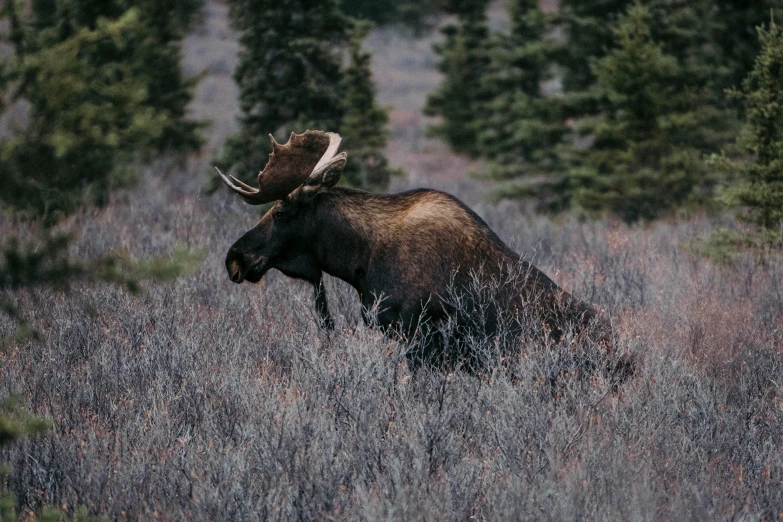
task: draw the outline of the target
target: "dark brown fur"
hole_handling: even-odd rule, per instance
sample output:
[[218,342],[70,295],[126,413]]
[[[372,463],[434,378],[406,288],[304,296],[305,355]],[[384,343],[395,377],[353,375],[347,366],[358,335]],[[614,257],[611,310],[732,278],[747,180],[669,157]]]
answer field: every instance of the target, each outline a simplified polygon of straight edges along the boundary
[[[487,339],[497,334],[502,317],[511,318],[527,314],[536,317],[556,340],[570,326],[584,328],[598,315],[593,307],[574,298],[505,245],[480,217],[451,195],[431,190],[418,190],[392,195],[378,195],[345,188],[331,188],[339,176],[310,187],[301,187],[273,207],[256,226],[239,239],[228,252],[226,263],[232,282],[259,281],[267,270],[275,268],[289,276],[313,283],[317,310],[323,327],[333,327],[322,283],[322,274],[326,273],[346,281],[359,292],[366,322],[375,321],[384,331],[411,340],[423,333],[428,335],[411,350],[412,362],[441,362],[455,355],[442,353],[445,345],[436,333],[437,327],[451,318],[452,334],[458,337],[477,334]],[[484,320],[479,323],[471,315],[471,309],[481,305],[470,290],[500,282],[483,310]],[[375,314],[366,313],[375,306]]]

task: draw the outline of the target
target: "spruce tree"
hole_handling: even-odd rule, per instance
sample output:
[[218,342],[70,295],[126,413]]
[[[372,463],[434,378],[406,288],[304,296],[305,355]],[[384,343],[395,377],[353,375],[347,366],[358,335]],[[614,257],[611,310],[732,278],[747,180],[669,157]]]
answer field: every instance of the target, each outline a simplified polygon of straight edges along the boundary
[[[535,1],[515,0],[511,6],[511,36],[493,45],[491,72],[487,77],[486,85],[505,75],[509,81],[496,81],[504,87],[497,87],[491,95],[490,109],[477,117],[486,120],[482,124],[482,140],[485,144],[493,132],[505,135],[500,141],[507,147],[504,155],[490,156],[489,176],[502,181],[493,195],[498,198],[526,198],[535,201],[538,210],[555,211],[563,210],[572,205],[573,192],[567,166],[581,163],[585,139],[574,135],[570,127],[581,119],[591,117],[601,112],[606,103],[605,94],[598,86],[591,64],[605,55],[614,44],[612,25],[633,0],[600,0],[592,3],[575,0],[560,0],[557,14],[549,19],[542,13]],[[554,65],[558,74],[554,78],[554,92],[541,92],[541,83],[550,79]],[[558,31],[565,41],[558,43],[554,36]]]
[[711,0],[715,10],[715,16],[717,23],[711,34],[712,40],[721,51],[728,69],[728,82],[726,87],[733,88],[741,84],[753,67],[760,50],[757,28],[767,22],[772,11],[777,19],[783,18],[783,4],[778,0]]
[[386,188],[393,173],[383,152],[388,138],[388,115],[385,109],[378,106],[375,101],[375,90],[372,80],[370,68],[370,54],[363,50],[362,46],[370,27],[369,23],[357,23],[352,32],[349,49],[349,64],[345,70],[343,81],[344,113],[340,131],[345,149],[351,158],[343,172],[343,178],[348,184],[370,190],[382,190]]
[[595,0],[587,2],[580,0],[559,0],[556,24],[562,31],[565,41],[558,58],[558,64],[562,70],[562,81],[563,89],[567,96],[564,101],[571,117],[578,117],[585,114],[595,113],[601,96],[592,90],[596,80],[590,64],[603,57],[612,48],[614,41],[614,34],[612,30],[618,19],[628,8],[634,0]]
[[0,210],[33,223],[37,232],[26,239],[2,237],[0,261],[0,311],[20,321],[11,302],[3,300],[3,291],[36,286],[66,288],[72,279],[103,279],[123,284],[136,291],[135,275],[160,275],[157,265],[138,264],[120,256],[110,255],[94,262],[73,260],[68,253],[70,237],[51,230],[52,226],[81,207],[106,203],[110,191],[127,177],[130,163],[153,154],[162,133],[172,124],[169,114],[159,112],[149,99],[147,77],[135,73],[147,55],[142,44],[148,41],[148,31],[137,9],[130,9],[115,20],[104,18],[97,20],[95,29],[77,28],[72,36],[61,41],[33,31],[38,19],[22,20],[11,3],[5,11],[13,31],[24,36],[14,41],[18,52],[5,66],[2,86],[14,85],[12,93],[0,92],[0,97],[29,102],[29,122],[0,144],[0,175],[3,185],[0,195]]
[[713,32],[721,25],[716,17],[713,0],[651,0],[649,4],[651,33],[654,40],[660,45],[663,52],[674,57],[679,64],[679,73],[670,79],[670,85],[678,94],[670,100],[671,111],[688,115],[677,123],[681,126],[671,138],[686,143],[704,153],[715,152],[734,138],[738,125],[735,114],[727,100],[724,91],[730,79],[730,68],[726,65],[725,58],[713,41]]
[[[387,119],[385,111],[377,106],[369,69],[370,55],[360,48],[368,28],[340,12],[338,0],[296,0],[284,5],[268,0],[231,0],[230,11],[233,26],[241,32],[240,41],[243,47],[234,77],[240,88],[240,106],[243,112],[238,133],[227,140],[216,162],[250,183],[255,183],[255,177],[264,164],[271,149],[268,134],[273,134],[279,142],[286,142],[291,132],[301,133],[308,129],[335,131],[343,135],[346,150],[351,158],[345,176],[346,182],[372,190],[386,188],[391,171],[382,152],[387,137],[384,129]],[[343,67],[344,56],[343,49],[348,46],[348,65]]]
[[127,163],[160,150],[164,136],[182,130],[182,122],[170,111],[160,110],[160,94],[151,92],[156,71],[148,71],[148,58],[155,53],[155,40],[148,37],[148,30],[138,10],[131,9],[115,20],[101,18],[94,29],[75,28],[73,35],[65,39],[53,38],[53,31],[44,31],[33,39],[25,40],[25,51],[10,65],[6,73],[16,86],[12,97],[30,102],[29,124],[8,140],[0,144],[0,174],[4,185],[0,199],[51,224],[89,200],[94,204],[102,204],[111,186],[119,181]]
[[429,95],[424,110],[425,115],[441,117],[441,121],[431,126],[429,130],[431,135],[442,137],[454,151],[476,157],[481,155],[478,137],[480,130],[480,115],[491,96],[482,81],[489,68],[490,60],[489,51],[490,47],[486,16],[487,0],[467,0],[461,2],[454,0],[448,8],[449,12],[458,15],[458,21],[443,28],[444,41],[434,46],[435,52],[441,57],[437,67],[444,75],[442,82],[438,88]]
[[150,28],[161,41],[168,42],[181,38],[197,18],[204,0],[32,0],[31,4],[35,27],[41,29],[56,26],[61,19],[67,16],[71,18],[71,23],[79,27],[95,29],[99,18],[116,19],[131,8],[137,8]]
[[156,151],[171,150],[184,153],[198,150],[201,144],[200,133],[201,123],[185,120],[187,105],[191,99],[197,78],[185,79],[180,68],[180,41],[195,18],[203,0],[36,0],[33,4],[31,26],[35,31],[36,38],[30,38],[30,45],[41,49],[60,43],[73,36],[81,29],[95,30],[101,20],[117,20],[131,9],[135,10],[140,29],[123,49],[118,46],[96,47],[93,59],[97,61],[123,61],[133,64],[132,74],[146,83],[147,101],[159,115],[165,115],[167,123],[154,144]]
[[560,100],[542,91],[542,83],[553,79],[552,68],[560,47],[549,35],[551,27],[546,16],[539,8],[537,0],[515,0],[511,5],[511,25],[509,33],[499,33],[494,36],[490,53],[491,61],[486,75],[482,80],[486,91],[491,93],[491,98],[478,115],[480,133],[478,137],[481,155],[489,160],[488,176],[502,182],[495,196],[514,198],[532,196],[536,198],[539,208],[553,210],[563,207],[561,184],[563,179],[556,147],[567,130],[563,123]]
[[419,30],[430,25],[427,20],[439,11],[439,0],[400,0],[393,2],[386,0],[341,0],[341,9],[347,14],[352,17],[368,20],[380,25],[396,24]]
[[[562,209],[576,202],[592,211],[612,209],[628,220],[649,219],[687,201],[695,203],[706,203],[717,180],[716,172],[701,168],[699,156],[713,153],[732,140],[738,123],[724,90],[752,59],[756,41],[748,41],[748,27],[763,14],[758,9],[773,0],[754,0],[748,4],[734,0],[644,0],[632,9],[644,9],[645,37],[618,41],[617,26],[627,22],[633,0],[603,0],[592,2],[561,0],[554,24],[565,38],[559,50],[545,37],[553,31],[542,23],[523,23],[518,14],[527,11],[533,21],[537,15],[535,2],[512,3],[512,29],[510,37],[493,39],[490,66],[482,71],[483,89],[469,88],[461,92],[457,86],[470,85],[470,78],[460,78],[441,100],[454,101],[454,117],[444,119],[443,128],[452,120],[462,123],[453,127],[469,137],[478,124],[479,153],[490,160],[490,176],[504,181],[495,192],[500,197],[531,197],[541,208]],[[647,78],[669,95],[644,99],[652,91],[616,76],[624,59],[639,78]],[[542,95],[537,88],[546,76],[546,63],[557,63],[563,93]],[[644,184],[657,184],[663,179],[668,191],[647,199]],[[650,153],[653,158],[644,168],[631,166]],[[629,107],[642,100],[652,104],[644,111]],[[630,126],[647,132],[625,134],[623,129]],[[635,59],[646,60],[647,67],[631,67]],[[444,49],[460,49],[447,39]],[[533,58],[515,65],[514,58]],[[481,96],[487,103],[470,103]],[[538,51],[541,61],[535,61],[533,51]],[[567,133],[565,123],[574,130]]]
[[[783,15],[783,7],[778,0],[645,0],[641,3],[650,10],[650,26],[654,39],[661,44],[664,51],[683,61],[683,54],[691,54],[690,67],[708,70],[717,89],[716,93],[720,95],[723,89],[737,85],[748,73],[758,52],[758,43],[755,29],[769,17],[770,8]],[[578,115],[599,112],[600,94],[590,89],[596,81],[592,71],[592,62],[602,58],[613,46],[614,37],[612,29],[621,15],[633,4],[635,0],[598,0],[587,2],[580,0],[560,0],[557,21],[565,41],[559,64],[563,69],[562,80],[570,109]],[[695,54],[700,54],[700,61],[695,59]]]
[[768,28],[758,27],[758,34],[761,50],[750,73],[743,82],[741,90],[736,90],[731,93],[742,102],[746,116],[746,123],[736,142],[736,159],[731,159],[726,155],[713,157],[713,164],[730,173],[736,184],[721,194],[723,199],[741,208],[739,218],[756,227],[759,236],[752,242],[781,244],[783,240],[783,31],[772,20]]
[[654,39],[650,27],[650,9],[636,3],[619,20],[615,29],[616,47],[595,64],[598,90],[607,101],[602,114],[580,121],[579,130],[595,139],[590,147],[576,152],[579,161],[570,170],[570,186],[575,204],[590,212],[607,210],[630,222],[642,219],[653,219],[684,202],[708,182],[701,159],[704,134],[701,127],[712,116],[711,99],[707,93],[702,103],[683,85],[690,76],[688,64],[681,64],[675,56],[664,51],[661,44]]
[[341,12],[338,0],[294,0],[283,3],[272,0],[230,0],[231,25],[240,33],[241,52],[234,77],[240,89],[239,99],[242,112],[239,132],[226,141],[217,163],[232,171],[234,175],[252,183],[271,151],[268,134],[272,134],[283,144],[292,132],[300,133],[307,129],[339,131],[344,113],[342,56],[339,49],[346,44],[353,21]]

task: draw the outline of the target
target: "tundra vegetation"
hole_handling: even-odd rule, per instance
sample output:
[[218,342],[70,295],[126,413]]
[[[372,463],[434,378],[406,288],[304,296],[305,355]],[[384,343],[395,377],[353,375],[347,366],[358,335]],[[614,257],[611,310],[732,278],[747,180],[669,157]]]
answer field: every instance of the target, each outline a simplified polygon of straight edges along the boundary
[[[488,23],[487,33],[505,46],[478,60],[493,75],[507,68],[524,85],[511,101],[482,98],[514,130],[514,119],[502,109],[526,113],[497,166],[506,181],[549,181],[510,172],[509,165],[556,164],[589,155],[594,135],[576,136],[584,119],[628,141],[603,140],[600,146],[637,166],[637,137],[656,154],[681,150],[664,130],[687,119],[683,98],[662,100],[646,91],[664,126],[649,134],[621,134],[613,124],[631,124],[626,87],[602,71],[627,69],[629,56],[642,56],[666,74],[713,63],[690,53],[720,50],[721,64],[701,103],[747,77],[738,94],[743,109],[734,118],[745,126],[735,147],[714,140],[702,153],[722,150],[702,172],[714,179],[683,200],[644,224],[624,224],[616,211],[581,211],[566,188],[557,220],[510,201],[489,204],[483,184],[448,170],[457,160],[428,138],[408,151],[432,184],[465,201],[511,249],[524,255],[570,293],[605,310],[616,335],[609,355],[589,340],[556,342],[542,335],[523,339],[516,350],[477,374],[408,367],[407,347],[365,323],[354,289],[334,278],[324,277],[334,329],[325,332],[309,286],[272,271],[257,285],[231,285],[223,259],[233,240],[258,222],[258,216],[231,194],[202,195],[209,148],[186,164],[176,156],[197,141],[162,138],[194,135],[199,127],[161,110],[137,52],[168,53],[178,48],[179,35],[162,46],[139,2],[116,2],[117,9],[92,19],[73,16],[109,3],[74,0],[34,0],[30,10],[6,10],[12,23],[0,27],[16,46],[1,46],[4,114],[23,113],[21,127],[0,133],[1,215],[0,400],[0,519],[149,520],[497,519],[768,520],[779,518],[783,498],[781,318],[783,314],[783,261],[777,248],[778,120],[781,32],[769,22],[768,2],[715,1],[697,35],[681,31],[688,14],[703,2],[596,2],[561,1],[561,13],[530,12],[561,28],[558,33],[533,31],[524,19],[532,4],[519,1],[511,21],[517,35],[502,39]],[[205,27],[190,31],[188,52],[207,62],[200,44],[229,45],[237,35],[213,16],[226,13],[223,3],[209,1]],[[731,263],[700,256],[693,242],[726,228],[754,241],[727,242]],[[604,373],[584,370],[628,355],[636,361],[636,374],[619,388]],[[552,154],[523,146],[537,120],[563,137]],[[736,206],[742,218],[696,210],[720,183],[720,197]],[[525,64],[540,37],[559,67],[547,72]],[[382,29],[372,45],[404,54],[415,45]],[[222,89],[204,89],[188,110],[195,118],[217,103]],[[354,42],[354,76],[335,78],[361,88],[367,60]],[[215,144],[243,128],[220,121],[204,133]],[[191,259],[177,245],[209,252],[197,271],[182,271]],[[391,180],[395,191],[420,188],[420,175]],[[665,39],[708,37],[711,43],[690,49]],[[657,19],[666,3],[675,26],[667,37]],[[399,113],[391,113],[391,152],[399,148]],[[596,44],[558,48],[552,35]],[[208,81],[232,67],[211,61]],[[188,81],[167,83],[178,101]],[[452,17],[455,38],[470,22]],[[494,359],[491,342],[471,347]],[[475,126],[476,136],[491,146],[485,126]],[[232,105],[224,117],[253,115]],[[319,35],[296,41],[304,53]],[[44,192],[9,191],[19,183]],[[707,128],[714,137],[735,124]],[[514,42],[533,43],[517,56]],[[173,0],[173,10],[197,3]],[[553,110],[529,106],[540,98]],[[754,25],[769,24],[758,40]],[[168,286],[154,280],[180,275]],[[84,178],[68,162],[81,161]],[[747,30],[720,31],[721,23]],[[495,159],[479,154],[491,169]],[[83,154],[102,160],[90,165]],[[292,9],[315,4],[291,2]],[[52,169],[36,168],[36,158]]]
[[[21,511],[44,505],[84,506],[111,519],[146,518],[235,520],[346,519],[522,519],[708,519],[743,516],[758,520],[777,517],[783,489],[780,317],[783,312],[783,263],[742,254],[732,269],[696,257],[682,245],[716,226],[701,218],[638,229],[610,223],[555,222],[498,207],[481,207],[482,216],[514,250],[533,254],[536,264],[577,295],[602,305],[616,320],[617,352],[637,356],[637,374],[615,394],[602,375],[576,375],[580,356],[602,361],[588,344],[565,349],[530,340],[516,356],[480,376],[423,369],[412,375],[405,361],[405,347],[362,325],[355,290],[331,278],[325,280],[336,328],[328,334],[320,331],[309,284],[299,284],[273,271],[258,285],[231,285],[225,273],[224,256],[234,238],[258,221],[236,197],[186,195],[149,173],[124,203],[112,204],[98,216],[78,215],[82,232],[72,251],[81,256],[94,255],[108,247],[125,246],[135,256],[153,255],[184,241],[210,252],[200,271],[169,286],[151,286],[139,297],[109,285],[85,285],[68,296],[43,288],[15,294],[29,321],[41,330],[41,342],[17,342],[2,356],[3,388],[18,393],[32,412],[52,418],[53,428],[45,437],[23,440],[2,451],[14,471],[7,480]],[[554,395],[549,377],[560,376]],[[4,317],[3,333],[13,327]]]

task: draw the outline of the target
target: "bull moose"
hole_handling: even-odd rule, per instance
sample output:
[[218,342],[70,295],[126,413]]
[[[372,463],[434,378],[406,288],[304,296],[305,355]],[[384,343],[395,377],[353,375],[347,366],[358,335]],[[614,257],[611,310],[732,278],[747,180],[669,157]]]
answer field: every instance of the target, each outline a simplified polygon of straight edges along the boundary
[[[259,174],[257,189],[218,171],[225,184],[251,205],[276,202],[255,227],[244,234],[229,249],[225,262],[231,282],[257,282],[273,267],[289,277],[305,280],[313,285],[317,313],[322,327],[331,330],[334,324],[328,308],[323,281],[324,272],[348,283],[359,293],[365,323],[373,322],[386,333],[410,341],[409,362],[414,368],[424,362],[438,364],[459,359],[476,365],[478,359],[458,341],[469,336],[495,340],[502,325],[522,325],[521,316],[531,317],[556,340],[567,331],[602,331],[605,337],[607,328],[594,329],[594,324],[605,324],[594,307],[573,297],[509,248],[478,215],[456,198],[440,191],[419,189],[397,194],[375,194],[356,189],[336,186],[347,158],[345,152],[337,153],[341,139],[339,134],[308,130],[299,136],[293,132],[287,144],[279,145],[270,134],[273,150],[265,167]],[[490,286],[496,290],[483,304],[477,295]],[[450,325],[451,343],[443,338],[445,324]],[[517,335],[523,335],[523,328],[516,326]]]

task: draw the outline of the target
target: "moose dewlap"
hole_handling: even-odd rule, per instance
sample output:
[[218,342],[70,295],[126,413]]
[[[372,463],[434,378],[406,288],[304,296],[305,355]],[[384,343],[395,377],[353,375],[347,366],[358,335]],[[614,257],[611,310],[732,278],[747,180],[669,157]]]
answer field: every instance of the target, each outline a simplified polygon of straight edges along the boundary
[[501,330],[511,349],[533,319],[556,339],[568,330],[597,332],[599,336],[607,336],[607,329],[593,307],[574,298],[504,244],[482,219],[456,198],[442,192],[421,189],[392,195],[382,195],[336,186],[346,162],[346,153],[337,154],[341,139],[338,134],[307,130],[303,135],[292,134],[287,145],[278,145],[271,136],[273,151],[265,168],[259,173],[257,189],[220,173],[225,184],[251,205],[276,201],[260,222],[232,245],[226,257],[226,266],[232,282],[258,282],[272,267],[291,277],[306,280],[314,286],[315,305],[323,328],[334,328],[323,284],[323,272],[339,278],[354,287],[360,295],[365,323],[376,323],[385,333],[412,342],[408,360],[412,365],[463,362],[473,367],[481,362],[462,340],[495,339]]

